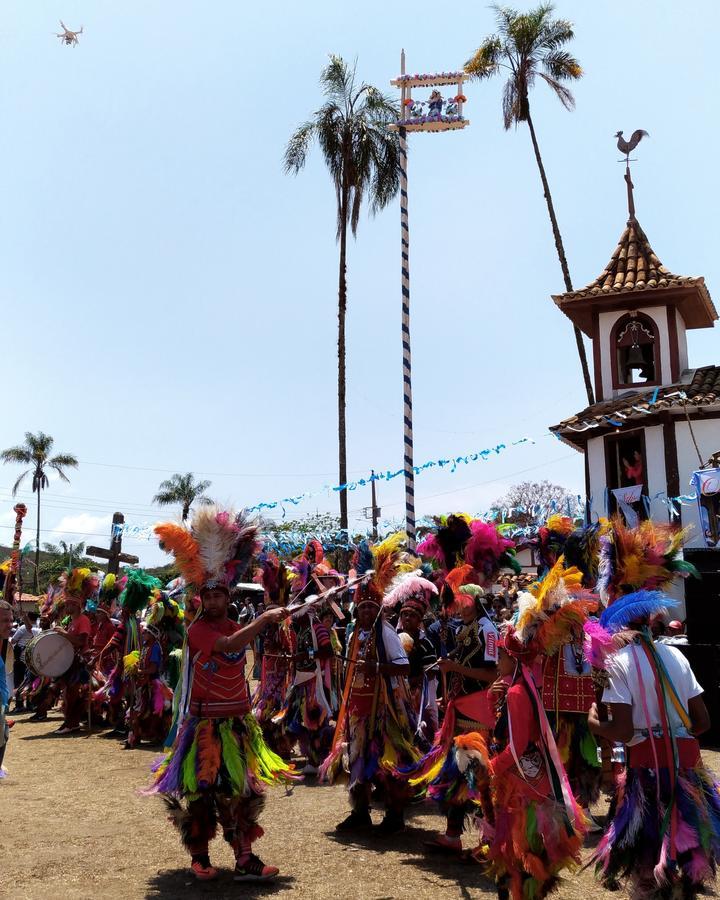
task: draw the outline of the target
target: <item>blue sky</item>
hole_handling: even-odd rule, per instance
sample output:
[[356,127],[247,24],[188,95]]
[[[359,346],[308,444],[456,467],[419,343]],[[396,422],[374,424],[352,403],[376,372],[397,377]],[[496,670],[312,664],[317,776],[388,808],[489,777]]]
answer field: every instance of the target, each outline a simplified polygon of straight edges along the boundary
[[[321,101],[316,81],[330,51],[357,60],[360,77],[388,90],[404,45],[410,72],[458,68],[494,26],[493,12],[479,4],[444,13],[437,4],[339,3],[252,5],[235,0],[156,2],[6,0],[0,22],[0,197],[0,277],[5,395],[1,445],[18,443],[26,430],[44,430],[82,461],[69,486],[53,483],[46,495],[43,540],[101,540],[116,508],[137,525],[159,518],[150,503],[159,481],[176,471],[208,473],[216,499],[241,505],[315,490],[336,482],[336,262],[333,188],[316,153],[297,179],[282,174],[282,151],[289,134]],[[547,435],[547,427],[585,405],[570,324],[549,299],[563,288],[527,130],[503,131],[498,83],[467,85],[469,128],[459,133],[411,136],[410,207],[416,462],[470,452],[529,434],[538,441],[457,471],[422,474],[415,485],[420,513],[482,509],[515,481],[547,477],[579,492],[583,485],[581,457]],[[575,52],[587,73],[576,89],[577,110],[568,114],[540,83],[531,102],[575,285],[582,286],[602,271],[626,220],[625,188],[612,134],[641,127],[651,132],[634,167],[637,215],[661,260],[677,274],[705,274],[711,291],[718,288],[718,98],[713,72],[718,13],[715,3],[635,2],[571,2],[556,7],[576,24]],[[395,204],[375,219],[364,218],[349,253],[348,384],[349,468],[354,477],[402,465],[399,210]],[[690,333],[690,364],[718,363],[717,335],[708,331]],[[14,467],[0,468],[1,540],[9,541]],[[396,517],[403,511],[401,478],[379,489],[384,515]],[[79,48],[65,48],[54,37],[60,16],[70,28],[85,27]],[[336,497],[322,492],[288,515],[335,508]],[[147,564],[162,558],[152,544],[127,544]],[[358,490],[349,501],[356,523],[370,499]]]

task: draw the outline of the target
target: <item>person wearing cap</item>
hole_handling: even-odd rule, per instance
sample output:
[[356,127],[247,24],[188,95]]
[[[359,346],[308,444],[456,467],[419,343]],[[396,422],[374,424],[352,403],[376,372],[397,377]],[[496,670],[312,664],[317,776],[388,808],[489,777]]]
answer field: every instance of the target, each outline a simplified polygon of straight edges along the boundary
[[208,505],[195,511],[189,526],[164,522],[154,528],[163,548],[174,553],[189,594],[200,597],[199,609],[187,631],[187,655],[180,681],[182,685],[173,745],[155,772],[154,784],[148,792],[162,794],[191,859],[191,871],[197,880],[212,880],[219,874],[210,862],[209,845],[220,824],[225,841],[232,847],[235,857],[234,880],[241,882],[265,881],[278,875],[278,868],[264,864],[253,852],[253,843],[264,834],[258,820],[265,803],[265,786],[294,781],[294,770],[268,748],[252,712],[246,674],[246,650],[261,631],[287,616],[284,608],[269,609],[244,627],[227,616],[230,587],[239,581],[259,549],[257,524],[242,515]]
[[666,625],[665,634],[657,639],[658,643],[667,644],[671,646],[687,646],[689,642],[685,630],[685,624],[678,620],[672,620]]

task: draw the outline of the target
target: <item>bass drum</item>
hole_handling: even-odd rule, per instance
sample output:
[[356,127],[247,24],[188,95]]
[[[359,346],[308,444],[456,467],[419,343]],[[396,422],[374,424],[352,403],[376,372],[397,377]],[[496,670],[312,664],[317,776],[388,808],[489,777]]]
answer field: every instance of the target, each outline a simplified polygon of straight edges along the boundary
[[70,641],[64,636],[56,632],[48,631],[35,636],[25,647],[25,663],[36,675],[53,678],[63,675],[71,667],[74,657],[74,650]]

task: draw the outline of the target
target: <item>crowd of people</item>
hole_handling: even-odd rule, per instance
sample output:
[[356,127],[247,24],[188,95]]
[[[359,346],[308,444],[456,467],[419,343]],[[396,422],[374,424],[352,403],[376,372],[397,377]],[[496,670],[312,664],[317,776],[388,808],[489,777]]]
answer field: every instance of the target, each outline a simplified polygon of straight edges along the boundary
[[[540,900],[556,887],[562,874],[578,868],[587,831],[603,832],[591,857],[599,879],[612,890],[626,885],[631,897],[694,897],[713,879],[720,852],[720,789],[702,763],[697,737],[710,726],[701,688],[679,647],[683,625],[671,618],[675,602],[665,593],[676,577],[694,575],[681,556],[682,534],[649,521],[628,529],[619,518],[584,526],[554,515],[532,541],[537,572],[521,575],[513,541],[496,525],[461,514],[442,517],[412,553],[402,533],[357,545],[346,566],[331,562],[315,539],[291,560],[264,551],[257,526],[244,515],[205,505],[186,526],[167,522],[155,528],[162,547],[174,556],[181,577],[167,586],[138,568],[101,580],[88,569],[71,570],[49,591],[39,612],[20,614],[0,601],[0,762],[9,736],[9,704],[41,721],[61,702],[63,736],[103,726],[130,751],[144,741],[165,747],[145,792],[162,796],[199,880],[215,879],[209,845],[219,829],[234,851],[236,881],[263,881],[279,873],[253,853],[268,786],[310,779],[347,782],[350,809],[336,830],[388,840],[404,828],[407,810],[426,798],[438,804],[446,825],[424,848],[480,865],[507,900]],[[604,824],[590,813],[604,790],[611,805]],[[52,666],[61,652],[68,654],[67,667],[53,675]],[[382,818],[373,823],[372,807],[381,807]]]

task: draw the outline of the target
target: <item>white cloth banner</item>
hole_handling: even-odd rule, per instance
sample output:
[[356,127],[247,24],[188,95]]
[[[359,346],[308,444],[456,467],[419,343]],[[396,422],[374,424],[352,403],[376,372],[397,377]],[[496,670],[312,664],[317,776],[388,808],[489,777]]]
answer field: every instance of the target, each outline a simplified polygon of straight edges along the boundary
[[634,485],[626,487],[613,489],[612,493],[615,497],[616,501],[621,512],[624,517],[629,528],[635,528],[639,523],[639,506],[642,501],[642,495],[643,485]]

